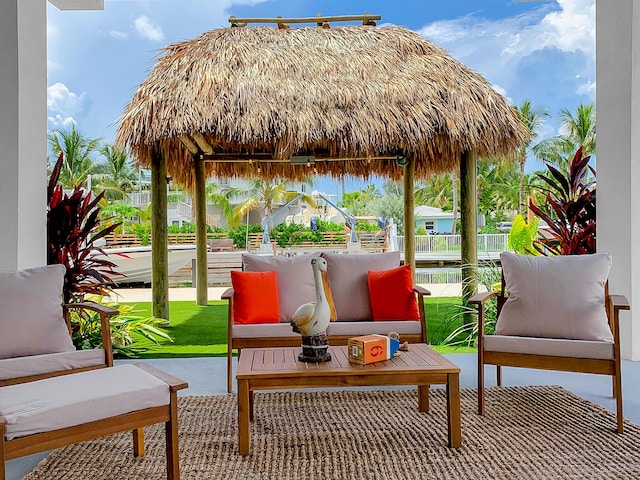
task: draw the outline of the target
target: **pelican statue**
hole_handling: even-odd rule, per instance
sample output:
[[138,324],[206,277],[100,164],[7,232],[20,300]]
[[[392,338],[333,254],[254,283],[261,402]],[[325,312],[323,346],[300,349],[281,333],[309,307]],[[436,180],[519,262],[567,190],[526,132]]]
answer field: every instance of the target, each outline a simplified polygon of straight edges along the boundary
[[298,307],[292,318],[291,323],[294,332],[301,333],[303,337],[310,337],[315,335],[324,334],[331,321],[336,321],[336,312],[328,282],[327,269],[327,263],[325,259],[320,257],[314,257],[311,261],[314,276],[316,301],[304,304]]

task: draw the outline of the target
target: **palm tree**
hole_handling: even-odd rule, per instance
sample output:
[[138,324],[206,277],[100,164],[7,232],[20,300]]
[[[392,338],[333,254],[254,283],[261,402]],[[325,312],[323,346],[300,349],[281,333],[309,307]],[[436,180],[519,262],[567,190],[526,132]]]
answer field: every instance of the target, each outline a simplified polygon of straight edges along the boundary
[[533,107],[530,100],[524,100],[521,105],[513,107],[518,117],[527,129],[528,133],[524,143],[517,152],[517,158],[519,169],[519,187],[518,212],[524,216],[527,208],[525,194],[525,166],[530,150],[531,144],[538,135],[544,119],[548,114],[538,108]]
[[446,208],[451,206],[453,194],[451,174],[441,174],[439,175],[431,175],[424,184],[417,185],[414,191],[414,198],[417,205],[425,205],[440,208]]
[[[290,189],[293,182],[289,181],[274,182],[258,178],[249,180],[249,186],[245,188],[228,186],[220,187],[215,184],[209,186],[209,197],[223,212],[230,226],[234,227],[238,225],[249,211],[261,208],[264,217],[269,216],[277,204],[289,202],[301,193]],[[302,195],[301,200],[315,207],[315,200],[310,195]],[[302,182],[312,186],[312,179]],[[235,200],[240,200],[238,204],[231,206]]]
[[96,171],[96,166],[90,155],[97,150],[99,143],[101,139],[92,139],[84,136],[76,130],[75,125],[69,130],[55,130],[50,132],[48,136],[48,141],[51,148],[56,157],[63,153],[63,162],[62,169],[60,173],[59,182],[64,188],[70,189],[81,185],[86,182],[88,175]]
[[96,188],[106,191],[105,196],[108,200],[122,200],[128,197],[128,194],[136,188],[137,182],[137,174],[127,156],[126,152],[106,143],[99,151],[106,161],[99,165],[97,169],[100,173],[94,174],[93,178],[96,182]]
[[569,109],[562,109],[558,117],[561,133],[554,137],[544,140],[534,147],[533,151],[536,156],[545,161],[566,170],[570,159],[581,145],[583,157],[595,153],[596,143],[596,113],[594,102],[587,104],[579,104],[574,115]]

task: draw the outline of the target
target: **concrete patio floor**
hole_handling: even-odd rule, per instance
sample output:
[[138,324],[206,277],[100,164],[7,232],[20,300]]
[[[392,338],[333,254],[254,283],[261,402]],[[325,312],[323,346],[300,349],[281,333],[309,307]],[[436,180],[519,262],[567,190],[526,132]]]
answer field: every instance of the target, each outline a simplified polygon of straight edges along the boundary
[[[523,385],[559,385],[592,402],[614,411],[615,402],[611,395],[611,382],[610,377],[595,375],[510,368],[503,368],[503,382],[504,386]],[[165,359],[150,359],[145,362],[188,381],[189,388],[180,392],[181,395],[207,395],[226,394],[226,358],[199,358]],[[640,362],[624,361],[623,366],[623,387],[624,417],[640,425]],[[461,388],[472,388],[476,387],[476,356],[472,354],[453,354],[446,356],[461,368]],[[31,471],[47,453],[41,453],[7,462],[7,480],[18,480]],[[495,367],[487,367],[485,376],[487,386],[495,385]],[[115,364],[135,363],[135,360],[119,360]],[[616,421],[612,416],[612,430]]]

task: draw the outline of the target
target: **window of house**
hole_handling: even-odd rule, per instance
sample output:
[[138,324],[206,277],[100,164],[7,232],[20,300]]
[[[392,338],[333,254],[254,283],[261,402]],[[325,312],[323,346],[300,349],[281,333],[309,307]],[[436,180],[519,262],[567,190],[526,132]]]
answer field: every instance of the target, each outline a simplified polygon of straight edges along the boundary
[[425,229],[428,230],[434,230],[434,222],[432,221],[426,221],[425,224]]

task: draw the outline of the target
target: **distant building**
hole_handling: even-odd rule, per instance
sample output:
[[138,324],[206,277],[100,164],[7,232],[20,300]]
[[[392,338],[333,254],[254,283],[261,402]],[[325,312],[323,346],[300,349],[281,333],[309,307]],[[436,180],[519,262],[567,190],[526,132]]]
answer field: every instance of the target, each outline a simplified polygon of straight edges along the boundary
[[416,228],[423,226],[429,234],[434,233],[444,234],[451,233],[453,224],[453,212],[443,210],[439,208],[428,206],[419,206],[415,208],[415,218]]

